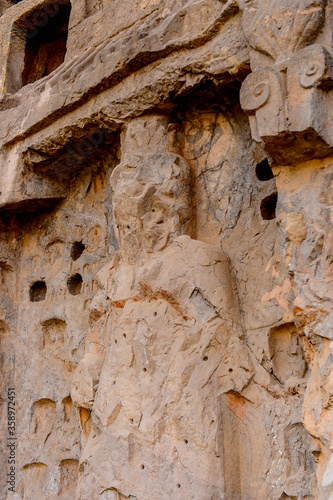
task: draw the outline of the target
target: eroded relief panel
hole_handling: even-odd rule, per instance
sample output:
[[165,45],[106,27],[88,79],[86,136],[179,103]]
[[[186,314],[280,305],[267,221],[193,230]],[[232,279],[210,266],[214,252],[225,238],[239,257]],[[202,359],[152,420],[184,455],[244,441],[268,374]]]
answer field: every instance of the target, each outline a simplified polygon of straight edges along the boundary
[[[21,0],[1,3],[0,152],[0,421],[6,430],[8,387],[15,387],[17,396],[16,418],[18,443],[15,460],[15,493],[8,491],[5,476],[1,475],[0,499],[207,500],[331,500],[333,493],[332,326],[332,133],[330,119],[332,92],[332,0],[214,0],[120,1]],[[1,471],[8,468],[5,431],[0,433]]]

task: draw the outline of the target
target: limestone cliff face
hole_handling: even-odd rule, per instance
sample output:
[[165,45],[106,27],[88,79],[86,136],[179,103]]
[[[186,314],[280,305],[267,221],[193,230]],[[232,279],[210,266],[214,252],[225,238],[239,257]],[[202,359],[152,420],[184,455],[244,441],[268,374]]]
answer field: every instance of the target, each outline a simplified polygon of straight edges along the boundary
[[[161,2],[146,0],[27,0],[7,1],[0,4],[0,168],[0,371],[0,499],[153,500],[259,500],[306,499],[328,500],[333,499],[333,350],[332,224],[333,140],[331,123],[332,89],[332,0],[168,0]],[[15,433],[10,432],[14,414]]]

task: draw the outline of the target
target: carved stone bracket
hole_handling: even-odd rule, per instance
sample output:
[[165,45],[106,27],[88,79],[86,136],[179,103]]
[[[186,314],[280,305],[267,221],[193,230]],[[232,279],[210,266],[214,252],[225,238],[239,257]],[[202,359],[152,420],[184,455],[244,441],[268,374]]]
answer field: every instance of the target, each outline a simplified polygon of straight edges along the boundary
[[325,22],[325,14],[328,7],[325,0],[289,1],[259,1],[246,1],[243,5],[243,21],[244,31],[251,48],[251,66],[253,71],[244,81],[240,95],[241,106],[249,116],[253,140],[264,143],[266,148],[276,162],[286,164],[296,160],[304,160],[328,155],[332,152],[333,142],[333,132],[330,120],[330,112],[333,102],[333,57],[328,49],[330,37]]

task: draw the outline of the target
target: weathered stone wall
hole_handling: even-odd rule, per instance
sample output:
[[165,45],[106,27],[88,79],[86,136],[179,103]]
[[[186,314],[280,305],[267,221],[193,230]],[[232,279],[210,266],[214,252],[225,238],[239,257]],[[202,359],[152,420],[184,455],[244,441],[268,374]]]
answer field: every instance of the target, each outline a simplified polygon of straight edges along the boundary
[[[165,499],[232,500],[331,499],[333,494],[332,327],[332,239],[331,222],[332,140],[330,116],[332,93],[332,1],[202,0],[134,1],[109,0],[21,0],[0,5],[0,149],[1,173],[0,202],[0,402],[1,418],[0,499]],[[15,492],[8,490],[8,388],[16,390]]]

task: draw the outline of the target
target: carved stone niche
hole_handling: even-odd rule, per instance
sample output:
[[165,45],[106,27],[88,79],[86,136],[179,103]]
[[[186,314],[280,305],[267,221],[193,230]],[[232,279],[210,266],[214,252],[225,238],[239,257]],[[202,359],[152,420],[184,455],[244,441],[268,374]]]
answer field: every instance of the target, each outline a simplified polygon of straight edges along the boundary
[[326,156],[333,153],[333,131],[330,117],[333,104],[333,57],[330,51],[332,35],[330,27],[332,12],[331,0],[240,0],[240,6],[243,11],[243,29],[251,50],[251,66],[252,72],[245,80],[241,89],[240,100],[242,108],[249,116],[253,140],[263,143],[275,162],[282,164]]

